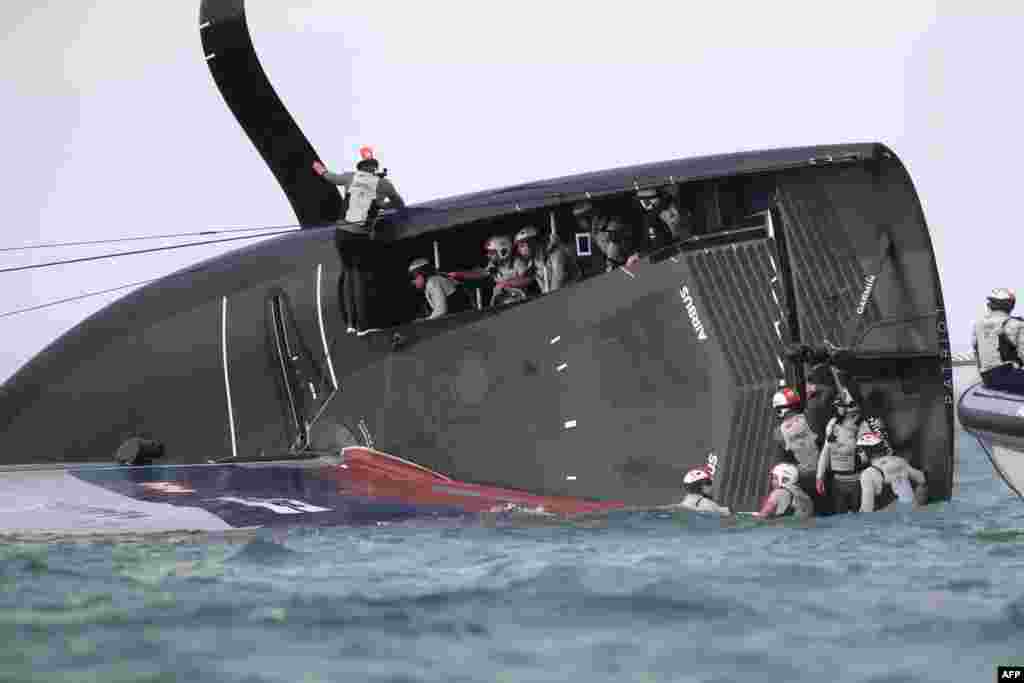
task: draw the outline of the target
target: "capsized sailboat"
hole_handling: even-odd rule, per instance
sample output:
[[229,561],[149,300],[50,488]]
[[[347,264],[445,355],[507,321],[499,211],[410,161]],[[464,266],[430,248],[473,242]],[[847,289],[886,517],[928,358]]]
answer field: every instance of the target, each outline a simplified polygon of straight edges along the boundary
[[[847,367],[873,410],[886,417],[896,449],[928,474],[931,501],[950,498],[953,473],[953,395],[942,293],[928,230],[910,175],[892,150],[874,142],[771,150],[657,162],[529,183],[418,204],[401,218],[383,213],[377,232],[387,236],[389,259],[372,283],[384,331],[364,337],[345,335],[335,283],[340,269],[332,233],[344,206],[339,192],[310,171],[318,156],[271,87],[252,47],[242,0],[202,0],[199,26],[208,66],[229,107],[276,177],[305,229],[216,257],[140,288],[90,317],[48,346],[0,387],[0,489],[21,521],[30,509],[56,511],[48,524],[95,525],[114,518],[129,526],[186,506],[212,525],[345,523],[344,498],[357,489],[343,453],[371,453],[363,483],[398,460],[449,481],[448,498],[406,486],[374,487],[394,504],[476,510],[467,500],[584,511],[596,506],[658,506],[678,502],[685,471],[715,461],[715,498],[735,510],[752,510],[766,490],[773,458],[771,396],[780,383],[801,384],[804,367],[785,358],[788,344],[829,342],[845,347]],[[440,270],[477,266],[482,242],[494,234],[513,234],[525,224],[546,226],[560,243],[574,245],[582,277],[562,289],[508,306],[478,308],[424,323],[415,321],[420,295],[409,286],[405,268],[414,257],[431,257]],[[638,190],[665,191],[691,219],[692,236],[646,252],[634,267],[608,269],[577,235],[571,209],[580,200],[635,221]],[[158,449],[114,462],[120,447],[138,436],[159,444]]]

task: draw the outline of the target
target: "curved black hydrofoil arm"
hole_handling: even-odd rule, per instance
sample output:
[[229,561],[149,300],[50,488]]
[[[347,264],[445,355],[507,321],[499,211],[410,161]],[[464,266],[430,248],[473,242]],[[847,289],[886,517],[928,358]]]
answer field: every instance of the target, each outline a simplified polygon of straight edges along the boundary
[[248,136],[268,165],[285,193],[301,225],[307,227],[327,225],[338,220],[342,212],[342,198],[336,187],[321,180],[310,168],[319,157],[272,87],[255,53],[245,15],[244,0],[200,0],[200,32],[205,56],[212,75],[227,104]]

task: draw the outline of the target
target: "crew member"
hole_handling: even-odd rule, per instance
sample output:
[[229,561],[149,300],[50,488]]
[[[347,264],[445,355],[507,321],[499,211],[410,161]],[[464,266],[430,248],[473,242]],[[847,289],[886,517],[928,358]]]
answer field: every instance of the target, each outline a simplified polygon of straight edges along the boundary
[[795,465],[787,463],[779,463],[772,468],[771,475],[771,490],[760,510],[755,513],[756,516],[770,518],[792,516],[798,519],[806,519],[814,516],[814,505],[811,499],[803,489],[798,485],[799,472]]
[[775,415],[779,422],[773,436],[779,447],[779,462],[787,462],[796,466],[801,474],[812,474],[816,472],[817,462],[821,447],[819,440],[811,429],[803,412],[799,394],[794,388],[784,387],[774,394],[772,404]]
[[360,150],[362,159],[356,164],[356,171],[339,174],[332,173],[318,160],[313,163],[313,171],[327,181],[342,187],[342,192],[348,199],[344,222],[339,223],[335,232],[335,242],[342,267],[339,289],[348,330],[362,335],[372,331],[367,280],[368,274],[377,271],[380,258],[378,244],[372,240],[374,222],[380,208],[406,209],[405,203],[390,181],[378,172],[379,164],[370,148],[364,147]]
[[521,274],[517,272],[512,249],[512,240],[506,235],[495,235],[488,239],[484,246],[488,262],[486,266],[468,271],[459,271],[447,273],[448,277],[459,282],[477,282],[490,280],[495,284],[491,299],[491,306],[519,301],[526,298],[526,290],[533,282],[533,272]]
[[1024,369],[1022,369],[1021,349],[1024,342],[1024,319],[1009,316],[1015,305],[1015,295],[1011,290],[1000,288],[992,291],[987,300],[988,313],[972,328],[972,343],[976,356],[978,368],[984,385],[993,389],[1024,394]]
[[[691,217],[680,210],[678,202],[669,190],[660,191],[650,188],[637,191],[637,198],[644,215],[644,231],[648,250],[652,251],[692,236]],[[677,187],[672,186],[673,191]]]
[[732,513],[728,507],[718,505],[712,497],[713,479],[711,471],[706,467],[689,470],[684,477],[684,489],[686,493],[679,506],[693,511],[728,515]]
[[546,247],[541,242],[538,229],[533,226],[526,226],[517,233],[514,241],[515,251],[516,271],[521,275],[533,274],[536,286],[540,293],[545,294],[561,288],[567,282],[569,269],[567,255],[558,243]]
[[819,456],[816,474],[816,490],[819,496],[825,496],[827,474],[831,481],[832,509],[834,513],[840,513],[859,510],[861,501],[860,474],[868,462],[859,459],[856,447],[857,440],[864,433],[872,430],[870,423],[862,418],[860,406],[844,388],[834,403],[837,416],[831,419],[827,425],[825,441]]
[[573,213],[581,230],[590,234],[592,242],[596,244],[605,258],[605,272],[621,267],[631,267],[639,262],[640,256],[635,246],[640,243],[633,234],[633,230],[621,217],[600,215],[589,200],[575,204]]
[[914,500],[921,505],[927,503],[927,483],[925,473],[910,465],[905,458],[891,454],[882,435],[877,432],[866,432],[858,439],[857,448],[860,456],[871,464],[861,473],[861,512],[871,512],[887,503],[883,496],[887,485],[893,496],[904,501]]
[[360,149],[361,159],[356,165],[356,171],[337,174],[330,172],[319,160],[314,162],[313,170],[325,180],[341,187],[343,196],[347,196],[346,223],[356,224],[356,229],[348,228],[354,232],[368,233],[373,220],[379,210],[391,208],[401,211],[406,209],[406,204],[391,182],[386,176],[386,170],[381,173],[379,161],[374,157],[371,147],[364,147]]
[[426,258],[417,258],[411,262],[408,269],[413,285],[423,292],[430,312],[426,319],[436,319],[448,314],[461,312],[470,308],[471,303],[465,289],[456,284],[453,280],[437,272],[431,263]]

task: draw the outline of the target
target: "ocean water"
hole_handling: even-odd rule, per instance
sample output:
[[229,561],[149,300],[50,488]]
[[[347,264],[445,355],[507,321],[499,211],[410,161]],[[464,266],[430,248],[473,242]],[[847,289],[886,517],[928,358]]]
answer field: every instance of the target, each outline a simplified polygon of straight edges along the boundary
[[8,544],[0,547],[0,681],[236,681],[240,682],[353,681],[869,681],[873,683],[995,680],[996,665],[1024,664],[1024,504],[1000,482],[971,436],[960,432],[957,492],[953,501],[916,512],[899,504],[874,515],[831,517],[807,525],[757,526],[680,513],[617,513],[585,524],[448,522],[420,521],[353,528],[292,529],[227,538],[99,543]]

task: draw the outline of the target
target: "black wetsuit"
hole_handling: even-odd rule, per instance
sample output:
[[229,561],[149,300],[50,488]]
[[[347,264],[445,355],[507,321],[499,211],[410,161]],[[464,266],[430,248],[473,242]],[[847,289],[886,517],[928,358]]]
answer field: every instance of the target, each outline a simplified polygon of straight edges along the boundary
[[339,279],[339,294],[341,301],[343,317],[348,326],[361,331],[373,327],[370,317],[368,277],[378,268],[380,244],[371,239],[369,234],[356,233],[339,227],[335,232],[335,242],[342,266],[341,275]]

